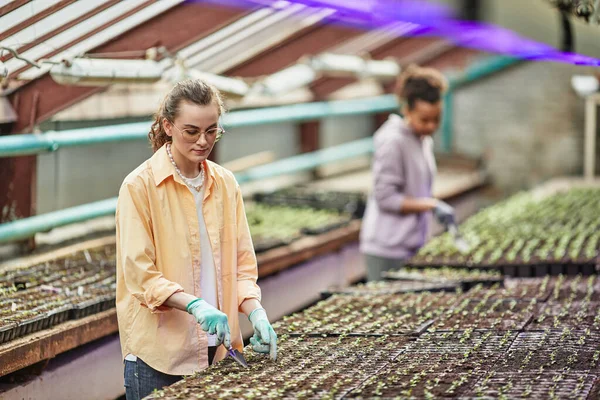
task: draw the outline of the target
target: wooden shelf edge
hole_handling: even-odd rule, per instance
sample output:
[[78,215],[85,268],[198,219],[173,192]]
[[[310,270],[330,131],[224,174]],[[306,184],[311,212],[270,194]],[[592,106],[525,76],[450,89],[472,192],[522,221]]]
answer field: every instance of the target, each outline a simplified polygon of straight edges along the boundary
[[111,235],[100,238],[84,241],[35,255],[24,256],[0,263],[0,270],[18,267],[27,267],[65,257],[84,250],[90,250],[96,248],[114,244],[116,243],[116,235]]
[[116,309],[112,309],[82,319],[69,321],[46,330],[40,331],[24,337],[13,340],[0,346],[0,377],[44,360],[52,358],[59,354],[114,333],[118,332]]
[[361,223],[358,219],[346,226],[320,235],[308,236],[300,239],[287,246],[277,248],[264,253],[257,256],[259,279],[263,278],[281,271],[291,266],[318,256],[335,251],[339,249],[347,244],[358,241]]

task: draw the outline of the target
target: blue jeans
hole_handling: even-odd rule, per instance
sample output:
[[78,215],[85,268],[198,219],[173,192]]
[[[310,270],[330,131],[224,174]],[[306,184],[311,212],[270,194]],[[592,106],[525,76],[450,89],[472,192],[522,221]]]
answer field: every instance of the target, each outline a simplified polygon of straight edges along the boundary
[[[139,400],[149,395],[156,389],[160,390],[164,387],[172,385],[183,378],[183,376],[169,375],[156,370],[151,367],[138,357],[136,362],[125,360],[124,371],[124,377],[127,400]],[[212,364],[217,347],[209,347],[209,364]]]

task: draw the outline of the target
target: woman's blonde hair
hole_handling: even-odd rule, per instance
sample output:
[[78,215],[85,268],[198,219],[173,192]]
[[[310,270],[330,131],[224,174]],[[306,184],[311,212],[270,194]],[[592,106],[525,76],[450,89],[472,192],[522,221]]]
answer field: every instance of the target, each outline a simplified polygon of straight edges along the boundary
[[448,89],[448,82],[445,76],[437,70],[432,68],[420,67],[414,64],[404,67],[396,80],[395,93],[401,103],[408,106],[409,110],[413,108],[417,100],[421,100],[431,103],[436,103],[440,101],[442,94]]
[[173,122],[177,116],[179,112],[181,102],[185,101],[202,106],[212,104],[216,104],[220,117],[225,111],[223,97],[215,87],[199,79],[178,82],[165,97],[154,117],[154,121],[149,132],[148,137],[154,152],[161,148],[164,144],[171,141],[171,137],[168,136],[163,127],[163,120],[166,119]]

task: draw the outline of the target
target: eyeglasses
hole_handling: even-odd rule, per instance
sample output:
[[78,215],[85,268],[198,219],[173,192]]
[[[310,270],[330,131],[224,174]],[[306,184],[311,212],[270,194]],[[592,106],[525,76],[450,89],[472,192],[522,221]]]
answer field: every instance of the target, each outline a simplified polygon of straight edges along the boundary
[[[189,143],[193,143],[197,142],[203,132],[200,129],[192,128],[181,129],[176,126],[173,121],[168,121],[181,133],[183,140]],[[210,141],[214,140],[215,142],[219,140],[225,132],[224,128],[219,127],[215,127],[204,131],[207,141]]]

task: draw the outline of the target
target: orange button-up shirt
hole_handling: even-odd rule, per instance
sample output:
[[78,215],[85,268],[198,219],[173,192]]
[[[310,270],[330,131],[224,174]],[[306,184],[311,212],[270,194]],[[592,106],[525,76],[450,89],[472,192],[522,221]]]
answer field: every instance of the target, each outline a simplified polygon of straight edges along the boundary
[[[193,316],[183,311],[168,308],[162,304],[173,294],[182,291],[202,298],[200,280],[201,262],[199,224],[194,197],[174,168],[164,146],[126,177],[120,189],[116,214],[117,256],[117,278],[116,303],[122,355],[133,354],[158,371],[174,375],[187,375],[208,367],[207,336]],[[238,316],[241,304],[247,299],[260,299],[261,293],[257,283],[257,263],[246,217],[240,188],[231,172],[212,162],[204,162],[206,188],[203,203],[203,213],[216,269],[219,309],[228,316],[234,349],[243,350],[243,345]],[[214,361],[222,360],[227,355],[224,346],[219,346]]]

